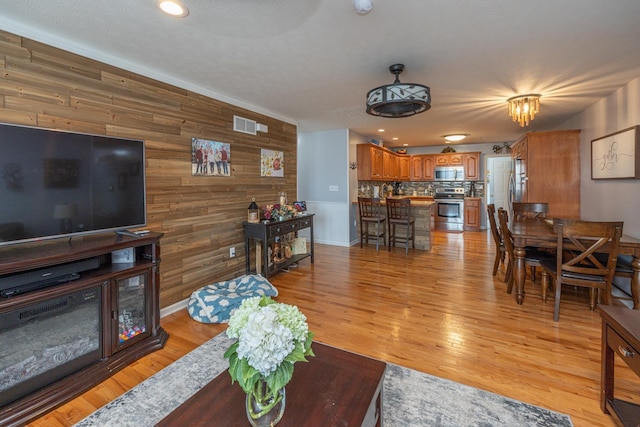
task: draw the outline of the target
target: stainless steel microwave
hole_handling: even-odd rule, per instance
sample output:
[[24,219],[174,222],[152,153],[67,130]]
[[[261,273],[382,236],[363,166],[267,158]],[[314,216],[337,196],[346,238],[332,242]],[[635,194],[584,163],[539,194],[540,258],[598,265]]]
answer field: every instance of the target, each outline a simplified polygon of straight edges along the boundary
[[464,166],[435,166],[434,171],[434,179],[437,181],[464,181]]

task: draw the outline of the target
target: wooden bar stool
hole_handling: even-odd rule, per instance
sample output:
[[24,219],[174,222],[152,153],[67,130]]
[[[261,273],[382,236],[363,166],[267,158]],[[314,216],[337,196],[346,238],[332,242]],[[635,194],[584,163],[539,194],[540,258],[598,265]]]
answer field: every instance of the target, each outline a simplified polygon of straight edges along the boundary
[[[370,198],[358,197],[359,214],[360,224],[360,244],[362,249],[364,241],[368,244],[370,238],[376,238],[376,250],[379,250],[379,241],[382,237],[383,246],[386,245],[386,218],[382,210],[380,200],[376,198]],[[369,225],[375,225],[375,230],[373,231],[369,229]]]
[[[412,248],[415,249],[415,219],[410,214],[410,199],[399,199],[387,198],[386,201],[388,225],[389,237],[389,243],[388,250],[390,251],[395,244],[397,240],[405,243],[405,253],[408,253],[408,244],[410,240],[412,243]],[[406,228],[406,233],[403,237],[396,232],[396,226],[402,226]]]

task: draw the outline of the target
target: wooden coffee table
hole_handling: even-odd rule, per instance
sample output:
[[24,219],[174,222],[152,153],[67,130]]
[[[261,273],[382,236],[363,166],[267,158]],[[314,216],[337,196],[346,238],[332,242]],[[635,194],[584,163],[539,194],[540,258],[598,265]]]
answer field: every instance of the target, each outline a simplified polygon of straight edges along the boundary
[[[307,425],[332,426],[381,426],[382,397],[381,392],[386,363],[314,342],[312,348],[316,356],[309,358],[309,363],[301,362],[296,363],[293,378],[286,388],[286,405],[283,417],[277,427],[297,427]],[[231,378],[225,370],[160,422],[158,426],[215,426],[220,427],[249,425],[245,409],[245,394],[237,383],[231,384]]]

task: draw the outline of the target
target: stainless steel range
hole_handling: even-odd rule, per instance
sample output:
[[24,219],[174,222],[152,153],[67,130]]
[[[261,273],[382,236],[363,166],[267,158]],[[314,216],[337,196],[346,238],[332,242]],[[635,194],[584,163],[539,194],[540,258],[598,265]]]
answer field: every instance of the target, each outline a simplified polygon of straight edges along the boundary
[[441,188],[436,188],[435,193],[434,200],[436,204],[435,219],[435,228],[439,230],[454,231],[463,231],[464,223],[464,188],[460,187],[443,187]]

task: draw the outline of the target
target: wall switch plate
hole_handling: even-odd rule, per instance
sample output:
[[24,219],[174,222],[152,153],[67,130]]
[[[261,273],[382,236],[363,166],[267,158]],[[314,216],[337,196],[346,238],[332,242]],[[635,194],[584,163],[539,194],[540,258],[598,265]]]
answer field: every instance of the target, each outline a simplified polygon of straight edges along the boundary
[[339,190],[339,186],[335,185],[330,185],[329,187],[329,191],[334,192],[340,191]]
[[232,258],[236,256],[236,252],[235,247],[230,247],[229,252],[229,256]]

